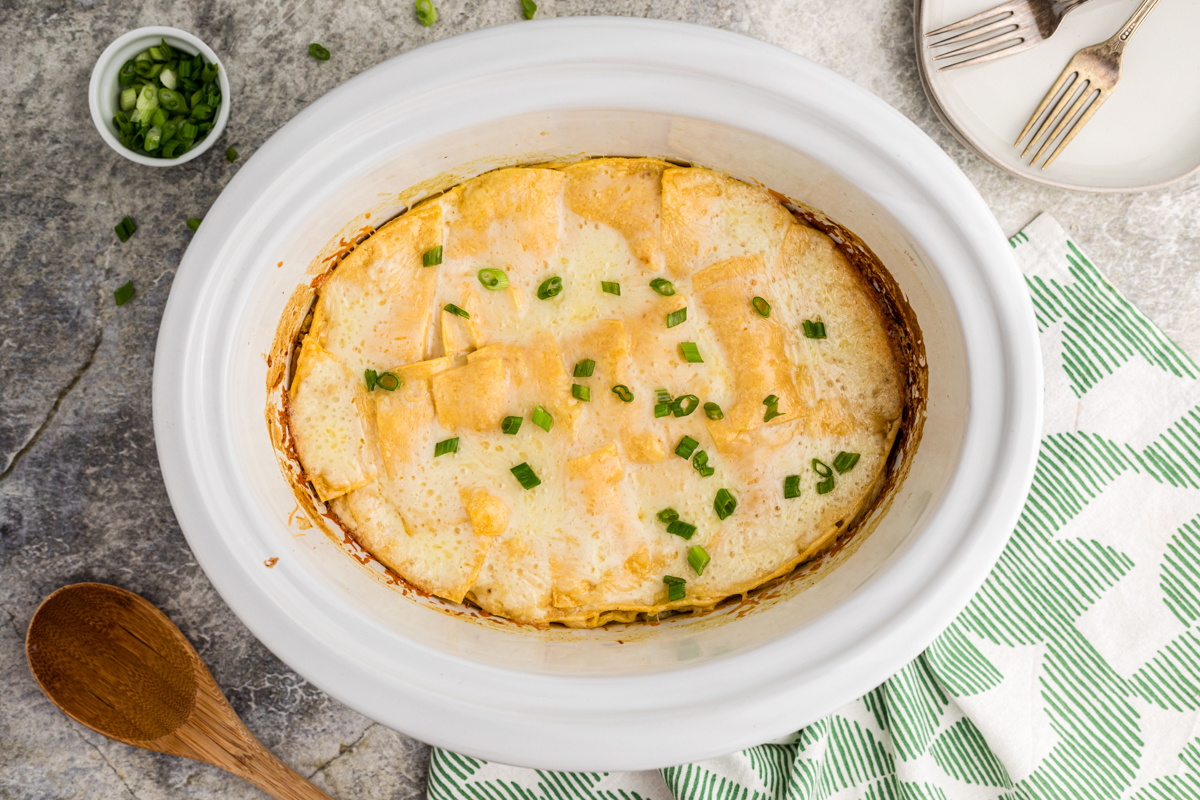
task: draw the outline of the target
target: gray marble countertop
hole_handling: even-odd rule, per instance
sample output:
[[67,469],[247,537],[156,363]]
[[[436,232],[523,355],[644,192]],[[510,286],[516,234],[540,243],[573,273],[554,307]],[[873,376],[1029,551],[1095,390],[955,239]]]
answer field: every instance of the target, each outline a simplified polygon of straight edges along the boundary
[[[410,1],[234,0],[46,0],[0,5],[0,64],[8,82],[0,92],[0,446],[0,794],[4,798],[70,798],[263,797],[255,789],[210,767],[113,743],[65,718],[41,694],[28,672],[23,649],[24,632],[39,600],[62,584],[90,580],[114,583],[139,593],[161,607],[187,634],[249,727],[289,764],[341,798],[407,798],[423,796],[429,748],[346,709],[292,672],[261,645],[220,600],[191,554],[170,507],[158,467],[151,422],[151,378],[158,325],[176,268],[191,236],[184,219],[202,216],[246,158],[282,125],[323,93],[383,60],[439,38],[520,19],[520,0],[436,0],[440,20],[430,29],[418,25]],[[1054,214],[1119,288],[1195,358],[1200,352],[1200,176],[1161,190],[1135,195],[1082,195],[1029,184],[1002,172],[967,151],[940,125],[922,92],[915,67],[911,0],[542,0],[539,16],[609,14],[681,20],[735,31],[784,47],[841,73],[899,109],[944,148],[977,186],[1007,234],[1012,234],[1043,210]],[[223,139],[213,150],[182,167],[159,171],[127,162],[103,144],[90,122],[86,89],[95,58],[119,34],[144,25],[170,25],[194,32],[220,53],[232,79],[232,115]],[[129,243],[119,244],[112,227],[128,213],[140,227]],[[116,308],[111,291],[131,278],[138,289],[134,301]],[[306,53],[313,40],[331,49],[332,60],[318,63]],[[229,165],[222,153],[231,144],[242,158]]]

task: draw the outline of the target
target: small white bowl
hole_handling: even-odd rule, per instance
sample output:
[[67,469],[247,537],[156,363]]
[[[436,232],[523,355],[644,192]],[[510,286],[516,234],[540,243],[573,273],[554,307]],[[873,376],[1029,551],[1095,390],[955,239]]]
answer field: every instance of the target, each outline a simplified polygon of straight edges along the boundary
[[[190,161],[211,148],[223,132],[229,117],[230,101],[230,86],[226,68],[211,48],[193,34],[171,27],[153,26],[136,29],[125,34],[108,46],[98,59],[92,73],[89,88],[89,103],[92,119],[101,136],[110,147],[129,160],[148,166],[167,167]],[[119,131],[112,122],[118,110],[118,73],[124,63],[149,47],[157,44],[164,39],[172,47],[191,54],[202,54],[207,61],[218,65],[218,79],[223,99],[213,129],[203,141],[175,159],[154,158],[136,153],[121,144]]]

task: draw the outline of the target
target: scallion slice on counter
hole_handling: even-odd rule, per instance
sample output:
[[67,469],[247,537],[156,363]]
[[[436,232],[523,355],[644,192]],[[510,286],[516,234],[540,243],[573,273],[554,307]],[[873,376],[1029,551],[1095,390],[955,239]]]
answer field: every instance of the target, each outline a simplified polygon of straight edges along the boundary
[[824,323],[819,321],[803,320],[803,327],[805,338],[816,339],[826,339],[826,332]]
[[685,459],[689,459],[699,444],[697,440],[685,435],[680,441],[674,451],[675,454]]
[[715,473],[715,468],[709,466],[707,453],[703,450],[699,450],[692,455],[692,467],[703,477],[709,477]]
[[519,430],[523,421],[523,417],[513,416],[508,416],[501,422],[501,429],[504,434],[511,435],[516,434]]
[[679,514],[675,509],[668,507],[658,512],[656,516],[663,523],[669,524],[679,519]]
[[[318,43],[311,43],[308,49],[309,55],[316,59],[324,61],[330,59],[330,51]],[[420,4],[418,1],[418,8]]]
[[697,396],[688,394],[676,398],[670,403],[671,410],[675,417],[679,418],[688,416],[695,411],[699,404],[699,399]]
[[547,279],[540,284],[536,294],[538,298],[544,300],[550,299],[560,294],[563,289],[563,283],[561,277],[555,276]]
[[585,402],[590,402],[590,388],[579,384],[572,384],[572,396],[575,398]]
[[800,479],[800,475],[791,475],[785,477],[783,494],[785,499],[791,499],[801,496]]
[[377,383],[377,374],[376,370],[370,369],[364,369],[364,380],[368,391],[373,391]]
[[860,458],[860,454],[842,451],[838,453],[833,462],[833,467],[839,474],[843,474],[854,468]]
[[585,378],[592,377],[596,362],[592,359],[582,359],[574,365],[573,377],[581,377]]
[[612,392],[618,396],[623,402],[628,403],[633,401],[634,397],[630,389],[624,385],[617,385],[612,387]]
[[444,311],[470,320],[470,315],[467,311],[452,303],[449,303],[444,306]]
[[238,159],[239,155],[237,150],[232,147],[228,147],[226,151],[226,159],[228,163],[234,163]]
[[532,414],[532,419],[533,423],[548,433],[553,425],[553,417],[543,406],[537,405]]
[[523,16],[525,20],[532,20],[537,10],[537,4],[532,0],[521,0]]
[[713,402],[707,402],[702,406],[708,419],[713,420],[720,420],[724,417],[723,412],[719,405]]
[[423,267],[428,267],[440,265],[443,260],[443,245],[438,245],[424,252],[422,256],[422,261]]
[[610,294],[620,296],[621,294],[620,282],[601,281],[602,292]]
[[496,268],[486,268],[479,270],[478,275],[479,282],[487,289],[493,291],[498,291],[507,288],[510,284],[509,278],[503,270]]
[[709,555],[702,546],[697,545],[690,548],[688,554],[688,560],[689,564],[698,576],[702,575],[705,569],[711,560]]
[[733,495],[726,489],[722,488],[717,493],[714,502],[714,508],[719,518],[723,520],[730,516],[737,507],[737,502]]
[[818,494],[823,494],[827,493],[835,488],[835,480],[832,469],[828,465],[821,461],[815,458],[811,461],[812,469],[823,479],[816,486]]
[[676,601],[685,599],[686,593],[686,580],[677,577],[668,575],[663,577],[663,581],[667,587],[669,601]]
[[189,218],[186,222],[187,226],[194,232],[197,231],[202,221],[202,218]]
[[533,470],[528,464],[524,462],[510,469],[512,473],[526,490],[530,490],[542,483]]
[[438,15],[431,0],[415,0],[415,7],[418,20],[423,26],[427,27],[432,25],[436,22]]
[[663,296],[672,296],[676,294],[675,287],[671,281],[660,278],[650,281],[650,286],[654,291]]
[[668,328],[676,326],[687,320],[687,308],[685,307],[669,313],[666,318],[666,324]]
[[449,439],[438,442],[435,446],[434,456],[435,458],[448,453],[455,453],[458,451],[459,441],[459,437]]
[[697,529],[695,525],[677,519],[671,522],[666,529],[668,533],[679,536],[686,540],[691,538],[695,533]]
[[125,216],[114,228],[118,237],[121,242],[126,242],[133,234],[137,230],[137,226],[129,216]]
[[134,289],[132,281],[129,281],[114,291],[114,299],[117,306],[121,306],[128,302],[134,295]]
[[755,296],[752,300],[751,303],[756,312],[761,316],[765,318],[770,317],[771,308],[770,304],[763,298],[759,296]]
[[377,374],[375,383],[377,387],[390,392],[394,391],[400,387],[400,379],[392,373],[387,372]]
[[696,344],[692,342],[684,342],[680,344],[680,351],[684,360],[690,363],[704,363]]

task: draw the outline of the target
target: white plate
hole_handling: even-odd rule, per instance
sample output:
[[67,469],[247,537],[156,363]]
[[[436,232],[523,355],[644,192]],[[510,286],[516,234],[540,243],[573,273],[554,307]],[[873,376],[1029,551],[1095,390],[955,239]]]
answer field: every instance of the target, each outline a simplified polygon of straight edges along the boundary
[[1098,192],[1144,191],[1177,181],[1200,169],[1200,27],[1200,0],[1162,0],[1130,41],[1123,57],[1121,81],[1110,98],[1052,165],[1044,170],[1022,162],[1013,144],[1039,102],[1072,57],[1081,48],[1108,39],[1136,9],[1135,0],[1092,0],[1068,14],[1056,35],[1031,50],[983,64],[939,72],[922,34],[996,5],[999,0],[916,0],[918,62],[925,90],[936,111],[957,138],[997,166],[1022,177],[1061,188]]
[[[788,52],[734,34],[676,23],[594,18],[524,22],[452,38],[394,58],[335,88],[283,127],[243,166],[210,210],[180,264],[160,329],[153,386],[156,443],[169,497],[196,558],[230,607],[273,652],[312,683],[367,716],[424,741],[500,762],[566,770],[626,770],[662,767],[735,751],[796,729],[863,694],[917,655],[967,603],[1004,547],[1032,479],[1041,426],[1041,359],[1032,307],[1009,246],[976,190],[947,156],[904,116],[847,80]],[[278,469],[264,423],[266,356],[284,304],[316,254],[364,213],[386,220],[404,205],[396,193],[456,168],[464,178],[497,166],[586,153],[659,155],[724,168],[821,209],[862,237],[895,276],[921,323],[929,369],[927,422],[909,473],[875,532],[824,581],[745,610],[584,632],[473,622],[381,584],[323,535],[293,524],[294,500]]]

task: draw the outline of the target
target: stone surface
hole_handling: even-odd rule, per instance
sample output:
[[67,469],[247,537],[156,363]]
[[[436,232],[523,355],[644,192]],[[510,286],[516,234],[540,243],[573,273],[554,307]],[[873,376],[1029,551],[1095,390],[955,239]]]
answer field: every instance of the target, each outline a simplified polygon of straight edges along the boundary
[[[157,603],[192,640],[248,726],[286,761],[340,797],[405,798],[422,796],[428,748],[342,707],[282,665],[234,618],[198,567],[175,521],[158,469],[151,422],[151,379],[157,328],[176,268],[191,235],[183,220],[202,215],[246,158],[285,122],[322,94],[380,61],[439,38],[520,19],[520,0],[436,0],[440,19],[431,29],[417,25],[410,1],[349,3],[332,0],[132,0],[120,3],[97,0],[0,1],[0,56],[6,83],[0,98],[0,402],[0,794],[4,798],[71,798],[262,797],[256,790],[212,768],[112,743],[65,718],[43,697],[26,670],[23,635],[38,601],[58,586],[87,579],[120,584]],[[544,0],[538,16],[610,14],[682,20],[737,31],[802,54],[845,75],[891,103],[932,136],[966,171],[1009,234],[1043,210],[1054,213],[1119,288],[1196,358],[1200,352],[1200,176],[1155,192],[1133,195],[1084,195],[1031,185],[996,169],[964,149],[938,122],[922,93],[916,73],[910,0]],[[86,88],[94,60],[108,43],[129,29],[155,23],[193,31],[220,53],[232,77],[233,115],[219,147],[183,167],[159,171],[134,165],[106,148],[89,121]],[[140,227],[129,243],[119,244],[111,228],[128,213]],[[110,293],[131,278],[138,292],[133,302],[117,308]],[[323,64],[306,55],[309,42],[322,42],[334,55]],[[230,166],[222,155],[231,144],[242,159]]]

